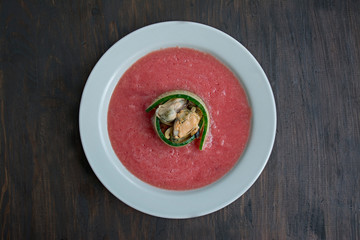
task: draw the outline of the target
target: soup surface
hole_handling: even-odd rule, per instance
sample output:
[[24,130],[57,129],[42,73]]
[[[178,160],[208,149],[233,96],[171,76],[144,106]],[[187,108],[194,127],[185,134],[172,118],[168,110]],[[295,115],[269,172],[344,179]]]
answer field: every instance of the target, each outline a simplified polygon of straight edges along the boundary
[[[143,181],[160,188],[175,190],[188,190],[202,187],[212,183],[224,176],[237,162],[244,150],[250,134],[251,111],[246,94],[235,75],[223,64],[210,54],[187,48],[167,48],[152,52],[138,60],[124,73],[113,92],[108,109],[108,132],[113,149],[124,166],[134,175]],[[154,130],[151,119],[156,110],[146,114],[145,110],[160,94],[173,90],[188,90],[200,96],[206,104],[210,114],[210,130],[203,151],[199,150],[200,138],[181,148],[174,148],[163,143]]]

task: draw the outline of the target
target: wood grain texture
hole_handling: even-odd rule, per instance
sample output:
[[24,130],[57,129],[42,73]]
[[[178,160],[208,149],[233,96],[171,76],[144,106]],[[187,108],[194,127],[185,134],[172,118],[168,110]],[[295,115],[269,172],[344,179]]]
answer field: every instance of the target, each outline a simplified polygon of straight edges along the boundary
[[[360,33],[360,2],[356,0],[303,0],[287,1],[283,0],[155,1],[126,0],[88,1],[49,1],[1,0],[0,6],[0,239],[360,239]],[[268,77],[274,92],[278,113],[278,127],[274,150],[264,171],[254,185],[238,200],[221,210],[202,217],[185,220],[170,220],[148,216],[125,205],[106,190],[92,171],[83,152],[78,131],[78,110],[83,87],[94,65],[109,47],[127,34],[146,25],[167,20],[184,20],[200,22],[220,29],[241,42],[259,61]]]

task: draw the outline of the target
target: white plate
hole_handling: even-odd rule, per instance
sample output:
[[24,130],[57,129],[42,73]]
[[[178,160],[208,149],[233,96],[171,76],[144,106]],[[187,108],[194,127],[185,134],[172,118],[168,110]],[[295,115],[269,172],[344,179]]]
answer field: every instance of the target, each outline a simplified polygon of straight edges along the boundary
[[[107,189],[119,199],[128,205],[142,212],[155,216],[170,218],[189,218],[204,215],[220,209],[228,205],[245,193],[256,180],[266,165],[274,143],[276,126],[276,109],[273,94],[265,73],[252,55],[238,42],[227,34],[208,26],[190,22],[163,22],[142,28],[128,35],[117,42],[101,57],[88,78],[81,100],[79,122],[81,139],[86,156],[94,172]],[[143,182],[130,173],[119,161],[111,146],[107,130],[107,111],[111,95],[119,79],[128,68],[141,57],[152,51],[173,46],[188,47],[193,48],[210,53],[222,61],[239,77],[248,95],[253,114],[251,135],[247,147],[240,160],[231,171],[218,181],[206,187],[195,190],[185,191],[172,191],[160,189]]]

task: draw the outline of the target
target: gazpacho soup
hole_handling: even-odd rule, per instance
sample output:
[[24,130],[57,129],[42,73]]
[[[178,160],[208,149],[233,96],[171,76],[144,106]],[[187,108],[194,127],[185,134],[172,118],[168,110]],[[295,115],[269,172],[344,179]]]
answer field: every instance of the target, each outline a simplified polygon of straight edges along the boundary
[[[112,148],[123,165],[135,176],[148,184],[161,188],[171,190],[190,190],[206,186],[218,180],[231,170],[240,158],[246,146],[250,134],[251,116],[251,110],[246,94],[239,81],[232,71],[210,54],[193,49],[180,47],[174,47],[154,51],[137,60],[121,77],[112,94],[109,105],[107,118],[108,132]],[[152,108],[148,108],[159,99],[165,99]],[[168,95],[179,93],[176,98],[167,99]]]

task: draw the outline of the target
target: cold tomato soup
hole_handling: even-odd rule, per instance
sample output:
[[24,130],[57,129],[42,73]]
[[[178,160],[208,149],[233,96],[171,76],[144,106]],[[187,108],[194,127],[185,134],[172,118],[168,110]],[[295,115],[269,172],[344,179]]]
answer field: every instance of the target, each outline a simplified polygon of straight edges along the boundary
[[[199,188],[213,183],[225,175],[238,161],[246,146],[250,134],[251,110],[246,94],[235,75],[222,63],[210,54],[187,48],[166,48],[148,54],[137,61],[124,73],[114,90],[109,104],[107,120],[109,137],[114,151],[121,162],[133,175],[147,183],[160,188],[174,190],[187,190]],[[186,146],[177,148],[166,145],[158,136],[153,128],[152,119],[154,111],[148,113],[144,110],[160,95],[171,90],[185,90],[195,93],[205,102],[210,114],[210,130],[203,150],[199,150],[200,137]]]

